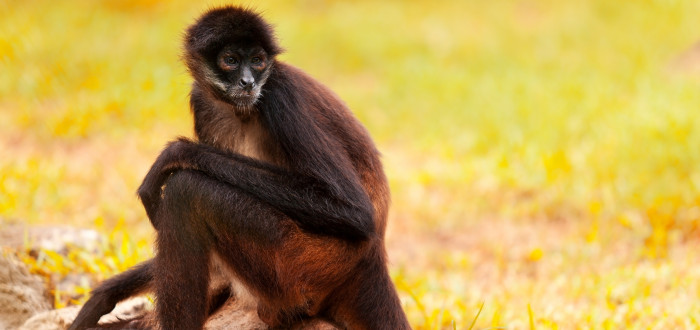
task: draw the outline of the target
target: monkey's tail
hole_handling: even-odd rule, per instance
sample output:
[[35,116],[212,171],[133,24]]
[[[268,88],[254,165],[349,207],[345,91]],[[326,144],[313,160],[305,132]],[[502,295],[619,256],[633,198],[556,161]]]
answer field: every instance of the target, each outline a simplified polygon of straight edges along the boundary
[[96,327],[101,317],[113,310],[117,303],[131,297],[149,290],[152,286],[153,280],[152,270],[153,264],[153,260],[151,259],[105,281],[97,288],[92,293],[92,297],[87,301],[68,330],[86,329]]

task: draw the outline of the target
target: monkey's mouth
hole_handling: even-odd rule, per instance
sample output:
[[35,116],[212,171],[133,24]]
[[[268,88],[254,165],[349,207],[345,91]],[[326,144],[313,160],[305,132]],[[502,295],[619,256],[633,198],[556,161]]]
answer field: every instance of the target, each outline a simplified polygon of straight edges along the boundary
[[232,90],[227,93],[229,98],[233,101],[233,103],[239,106],[252,106],[256,102],[260,95],[260,88],[255,88],[248,91],[240,89]]
[[245,90],[241,91],[240,95],[244,97],[248,97],[257,98],[259,93],[258,91],[252,90],[248,91]]

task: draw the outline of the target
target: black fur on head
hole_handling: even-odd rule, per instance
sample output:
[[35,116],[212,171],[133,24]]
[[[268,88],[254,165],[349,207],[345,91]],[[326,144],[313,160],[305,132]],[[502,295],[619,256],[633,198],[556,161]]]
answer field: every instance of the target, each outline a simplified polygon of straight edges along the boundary
[[[275,58],[282,50],[277,44],[272,27],[258,14],[251,10],[233,6],[226,6],[207,11],[192,25],[187,30],[184,42],[185,53],[184,60],[197,85],[207,90],[220,100],[232,105],[238,110],[238,114],[246,114],[255,109],[253,106],[261,94],[262,88],[274,68]],[[237,62],[231,65],[224,63],[227,59]],[[255,65],[250,61],[254,58],[258,59]],[[244,80],[250,83],[243,84]]]
[[210,10],[203,15],[187,30],[185,40],[185,50],[191,56],[209,57],[212,52],[216,52],[226,45],[236,42],[240,44],[250,44],[255,43],[264,49],[267,54],[271,57],[283,52],[277,43],[272,26],[267,23],[260,15],[249,9],[233,6],[226,6]]

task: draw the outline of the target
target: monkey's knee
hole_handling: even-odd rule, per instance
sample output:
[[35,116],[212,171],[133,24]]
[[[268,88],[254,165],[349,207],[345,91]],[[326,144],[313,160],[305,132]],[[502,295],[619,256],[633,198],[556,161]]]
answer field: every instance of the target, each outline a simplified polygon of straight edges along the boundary
[[191,170],[180,170],[175,172],[167,179],[163,188],[162,195],[163,200],[173,205],[188,205],[196,203],[205,203],[216,198],[222,194],[224,184],[200,172]]
[[161,197],[164,199],[168,198],[187,197],[196,191],[195,185],[198,175],[196,172],[189,170],[179,170],[172,173],[163,185]]
[[179,170],[171,175],[166,181],[161,194],[162,204],[160,212],[164,214],[160,216],[172,219],[180,219],[185,220],[193,217],[202,217],[200,213],[208,209],[210,202],[214,195],[212,182],[213,180],[205,175],[195,171],[187,170]]

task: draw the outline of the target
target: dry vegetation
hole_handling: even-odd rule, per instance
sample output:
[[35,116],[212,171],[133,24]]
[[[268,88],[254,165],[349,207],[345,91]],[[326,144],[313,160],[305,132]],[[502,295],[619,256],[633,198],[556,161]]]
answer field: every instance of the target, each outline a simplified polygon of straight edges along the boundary
[[[394,200],[388,242],[394,278],[413,326],[418,329],[463,328],[700,328],[700,239],[700,86],[698,57],[680,55],[698,40],[697,18],[700,2],[690,0],[614,1],[367,1],[347,3],[309,0],[247,3],[266,12],[287,49],[284,59],[310,72],[341,95],[370,130],[382,150]],[[51,282],[74,273],[88,273],[91,279],[66,290],[54,289],[57,307],[80,302],[93,283],[150,256],[152,229],[134,193],[146,170],[166,141],[177,135],[191,135],[191,119],[187,108],[188,76],[178,58],[182,29],[207,6],[189,1],[9,1],[0,4],[0,224],[18,222],[96,228],[110,239],[97,251],[74,250],[68,253],[15,251]]]

